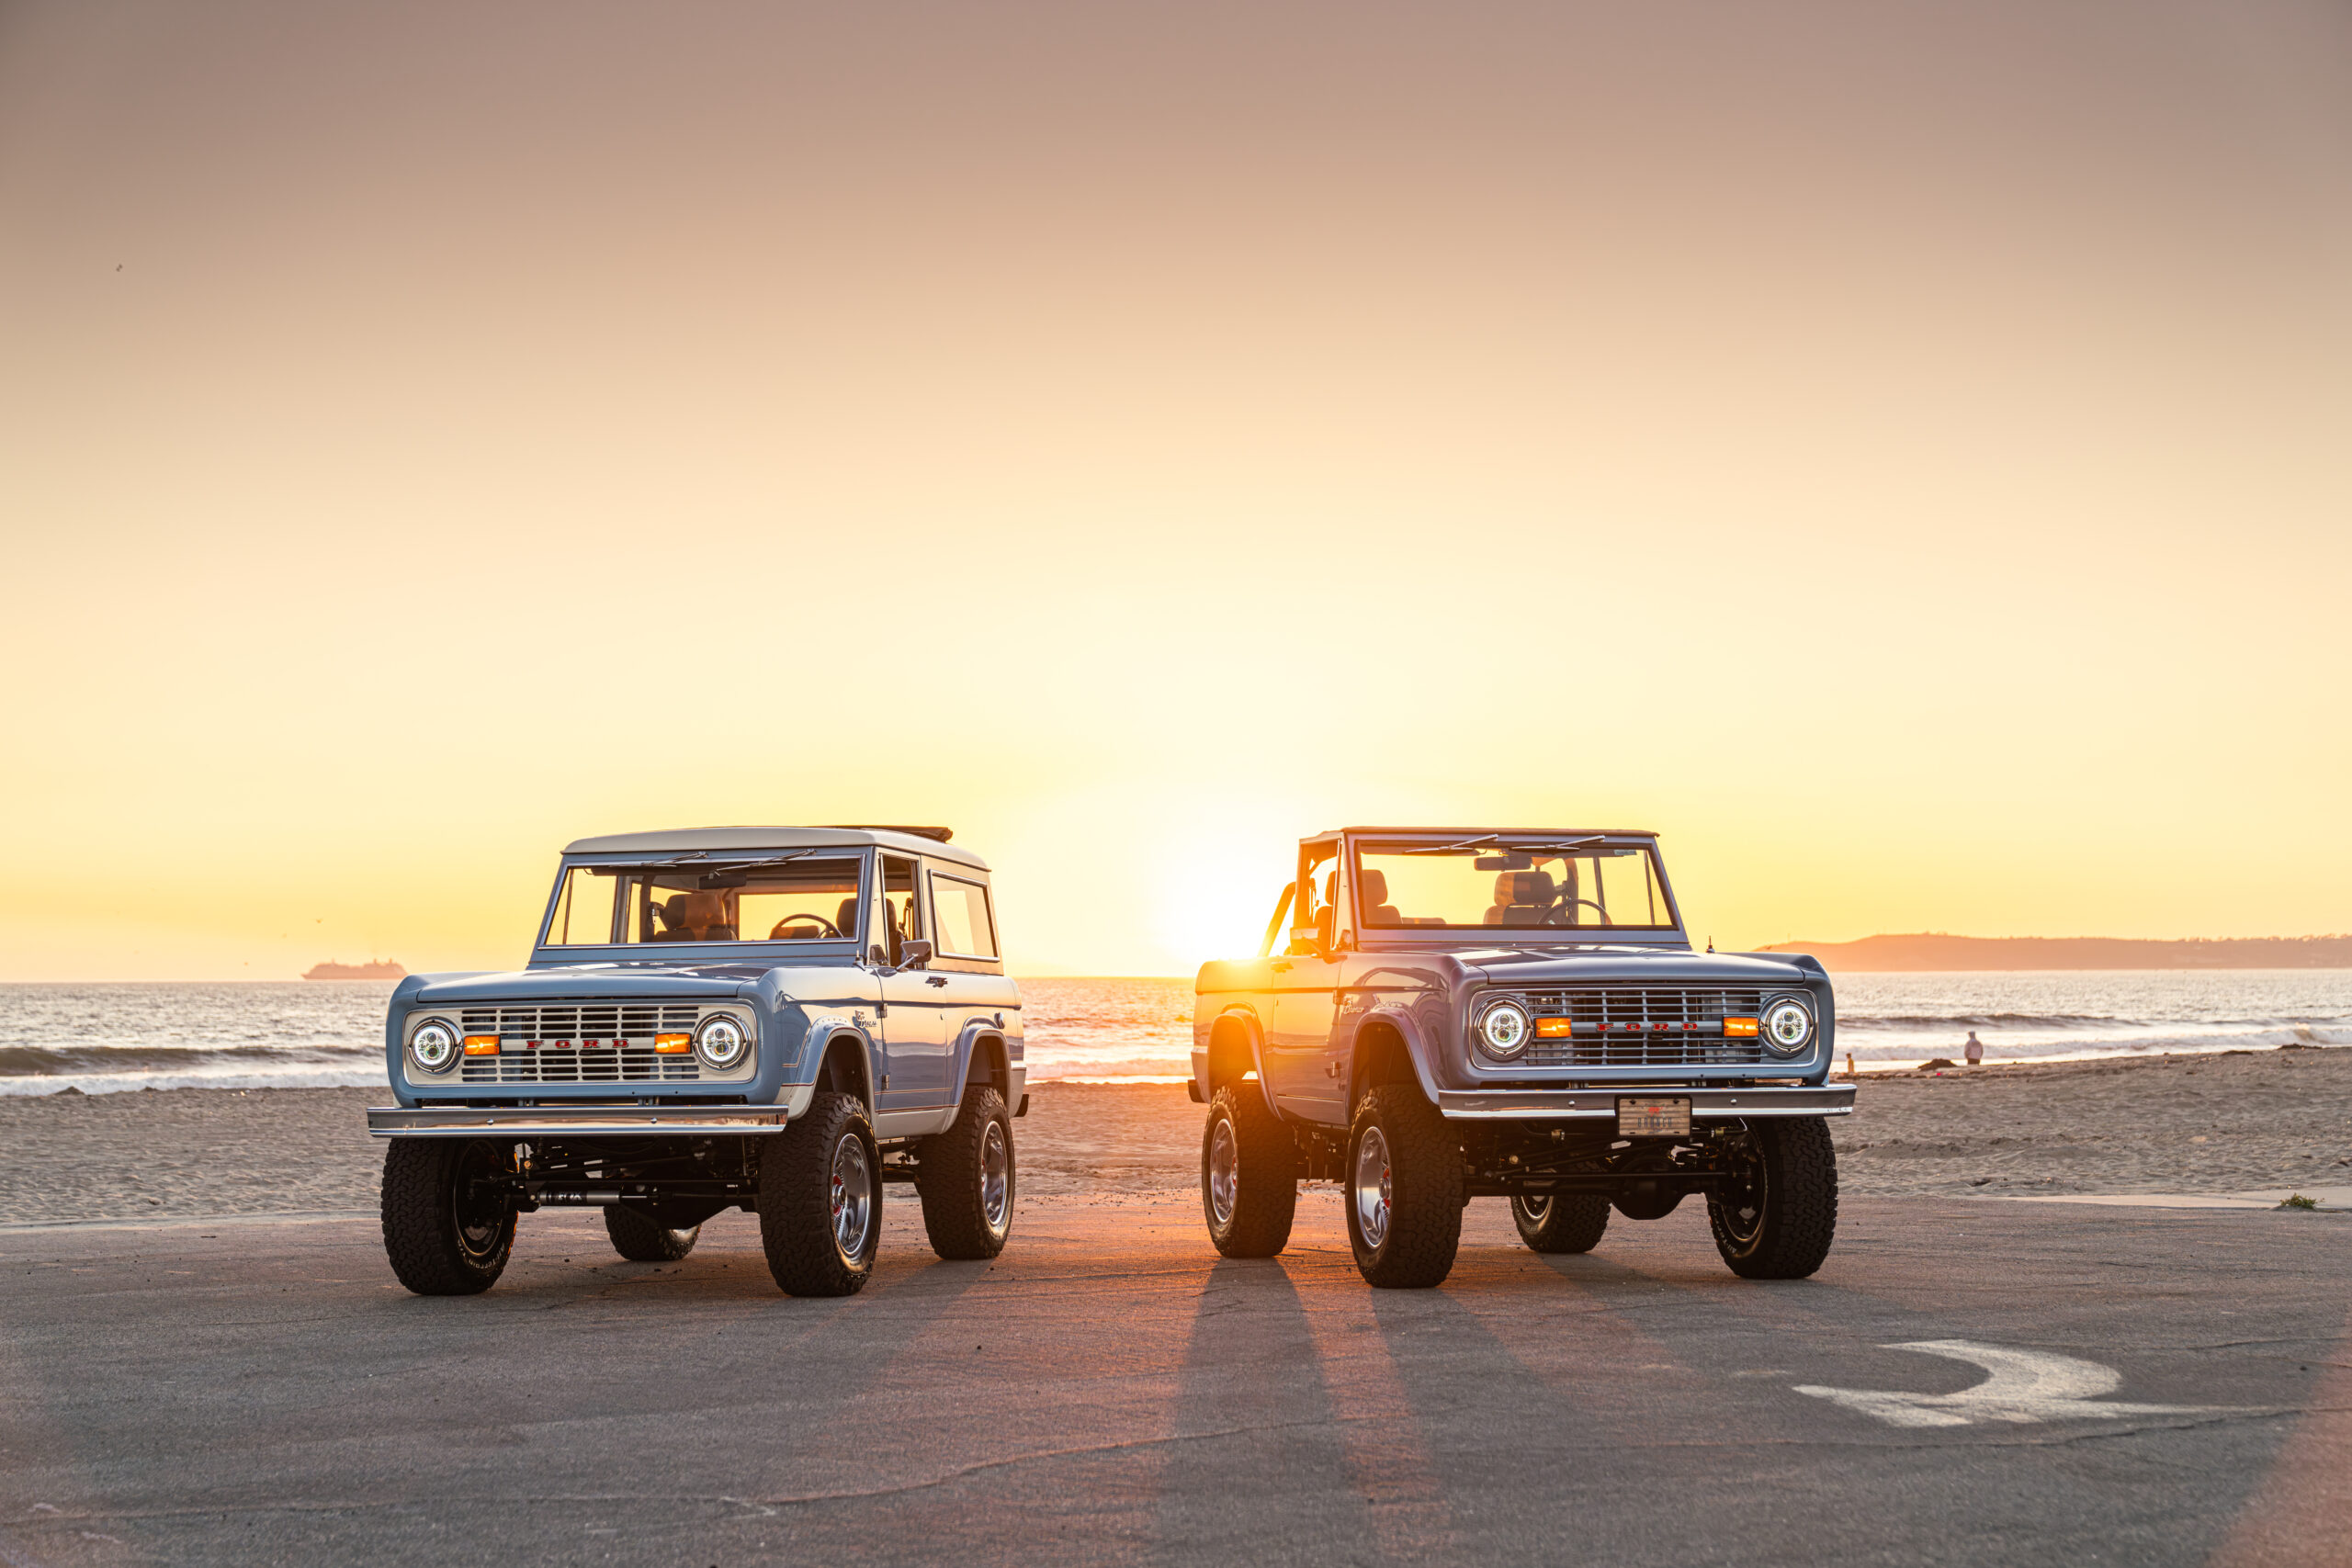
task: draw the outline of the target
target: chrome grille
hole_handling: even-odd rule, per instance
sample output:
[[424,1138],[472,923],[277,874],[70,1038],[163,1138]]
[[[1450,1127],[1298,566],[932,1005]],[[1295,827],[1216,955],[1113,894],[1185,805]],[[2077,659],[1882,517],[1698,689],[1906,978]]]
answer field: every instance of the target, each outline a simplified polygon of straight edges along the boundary
[[578,1003],[540,1003],[461,1009],[462,1033],[470,1034],[497,1033],[507,1039],[601,1039],[662,1032],[692,1032],[703,1010],[698,1003],[626,1003],[591,1000]]
[[1724,1036],[1725,1017],[1760,1018],[1764,993],[1747,990],[1631,988],[1532,991],[1521,998],[1535,1020],[1567,1018],[1573,1030],[1569,1038],[1535,1038],[1521,1060],[1529,1066],[1614,1066],[1641,1067],[1758,1065],[1770,1060],[1758,1038]]
[[460,1067],[460,1082],[492,1084],[693,1082],[702,1079],[701,1063],[692,1053],[656,1055],[653,1037],[659,1033],[691,1033],[706,1010],[695,1002],[643,1003],[583,1000],[459,1009],[461,1032],[468,1036],[498,1034],[501,1047],[496,1056],[466,1056]]

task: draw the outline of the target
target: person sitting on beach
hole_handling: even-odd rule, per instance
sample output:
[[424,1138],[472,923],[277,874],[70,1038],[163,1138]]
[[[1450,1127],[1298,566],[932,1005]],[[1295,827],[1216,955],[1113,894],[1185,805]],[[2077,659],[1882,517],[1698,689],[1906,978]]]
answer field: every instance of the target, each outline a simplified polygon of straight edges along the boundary
[[1972,1067],[1981,1064],[1984,1054],[1984,1047],[1975,1032],[1971,1030],[1965,1042],[1964,1054],[1966,1064]]

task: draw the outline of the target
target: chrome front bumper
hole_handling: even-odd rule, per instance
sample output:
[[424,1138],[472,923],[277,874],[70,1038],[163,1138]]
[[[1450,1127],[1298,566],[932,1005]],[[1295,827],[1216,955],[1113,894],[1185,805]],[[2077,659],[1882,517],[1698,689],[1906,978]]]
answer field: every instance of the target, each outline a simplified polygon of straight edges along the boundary
[[785,1102],[769,1105],[645,1105],[549,1104],[482,1107],[370,1108],[368,1112],[369,1133],[377,1137],[491,1137],[499,1138],[708,1134],[759,1134],[782,1133],[793,1117],[806,1112],[814,1097],[814,1084],[788,1088]]
[[1692,1086],[1625,1086],[1622,1088],[1545,1090],[1441,1091],[1438,1098],[1441,1113],[1453,1120],[1615,1121],[1618,1099],[1624,1096],[1688,1098],[1693,1121],[1729,1121],[1769,1117],[1839,1116],[1852,1113],[1856,1087],[1846,1085],[1724,1089]]

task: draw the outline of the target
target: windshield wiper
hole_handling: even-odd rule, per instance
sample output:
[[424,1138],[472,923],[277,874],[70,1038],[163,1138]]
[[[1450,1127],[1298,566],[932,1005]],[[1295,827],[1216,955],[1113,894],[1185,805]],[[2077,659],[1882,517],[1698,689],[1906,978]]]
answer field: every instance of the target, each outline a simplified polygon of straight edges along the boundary
[[597,874],[609,874],[633,871],[662,870],[754,870],[781,865],[815,852],[814,847],[780,855],[751,859],[717,858],[706,852],[697,852],[673,859],[595,865],[589,868]]
[[1499,847],[1496,842],[1497,835],[1488,834],[1453,844],[1408,848],[1401,852],[1407,855],[1419,855],[1457,853],[1481,847]]
[[1498,834],[1487,834],[1452,844],[1405,849],[1402,852],[1408,855],[1455,854],[1483,848],[1517,852],[1563,853],[1606,840],[1608,834],[1597,834],[1565,841],[1548,841],[1505,840]]

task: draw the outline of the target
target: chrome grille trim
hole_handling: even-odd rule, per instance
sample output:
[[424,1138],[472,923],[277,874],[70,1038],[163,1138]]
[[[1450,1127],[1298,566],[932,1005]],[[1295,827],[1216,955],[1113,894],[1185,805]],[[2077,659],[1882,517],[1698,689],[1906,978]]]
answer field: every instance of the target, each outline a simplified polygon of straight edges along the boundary
[[507,1039],[562,1039],[600,1038],[693,1031],[706,1009],[695,1002],[636,1003],[590,1000],[574,1003],[541,1003],[460,1008],[461,1033],[476,1035],[495,1032]]
[[1787,1065],[1787,1059],[1770,1057],[1758,1038],[1727,1038],[1723,1031],[1725,1017],[1760,1018],[1765,992],[1710,988],[1594,987],[1522,992],[1518,997],[1535,1020],[1568,1018],[1573,1032],[1568,1038],[1533,1038],[1515,1066],[1555,1067],[1671,1067],[1721,1066]]
[[[691,1033],[702,1018],[718,1010],[744,1019],[741,1008],[695,1002],[635,1002],[590,998],[577,1001],[485,1005],[458,1009],[463,1035],[499,1035],[498,1055],[462,1057],[458,1081],[465,1084],[524,1084],[688,1083],[705,1080],[704,1066],[691,1052],[657,1055],[653,1043],[656,1033]],[[742,1078],[757,1058],[754,1051],[739,1068],[709,1077],[731,1080]]]

